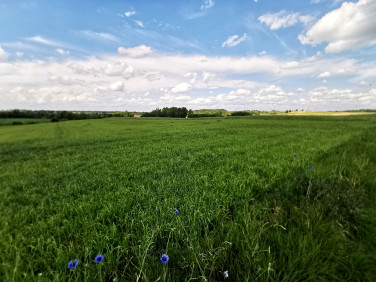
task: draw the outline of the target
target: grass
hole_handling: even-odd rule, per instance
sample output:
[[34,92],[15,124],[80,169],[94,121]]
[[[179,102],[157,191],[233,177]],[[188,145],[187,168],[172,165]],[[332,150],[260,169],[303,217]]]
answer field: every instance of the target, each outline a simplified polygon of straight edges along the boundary
[[[332,280],[375,281],[375,202],[376,140],[375,119],[371,117],[278,117],[203,119],[136,119],[114,118],[99,120],[87,120],[5,127],[0,127],[0,247],[2,254],[0,261],[0,281],[34,280],[43,281],[95,281],[130,280],[155,281],[224,280],[223,272],[228,269],[229,281],[273,281]],[[75,270],[67,269],[68,261],[78,258],[79,264]],[[97,254],[104,254],[104,261],[97,265],[93,260]],[[166,264],[161,263],[160,258],[165,252],[171,260]]]

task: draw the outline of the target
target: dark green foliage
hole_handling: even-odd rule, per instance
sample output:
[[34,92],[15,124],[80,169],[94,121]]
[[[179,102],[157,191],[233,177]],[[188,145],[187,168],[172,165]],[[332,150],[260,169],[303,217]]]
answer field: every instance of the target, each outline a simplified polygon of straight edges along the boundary
[[235,112],[231,112],[231,116],[245,116],[252,115],[252,112],[248,111],[233,111]]
[[165,107],[161,109],[158,108],[154,110],[149,113],[144,113],[143,112],[142,117],[167,117],[184,118],[188,115],[189,115],[193,114],[191,110],[188,111],[185,107],[179,108],[180,107],[175,107],[167,108],[169,107]]
[[34,111],[30,110],[22,110],[16,109],[14,110],[4,111],[0,111],[0,119],[7,118],[21,118],[26,119],[24,118],[47,119],[70,120],[90,119],[94,119],[98,118],[109,117],[113,114],[109,112],[82,112],[60,111],[50,111],[38,110]]
[[23,125],[23,122],[19,121],[14,121],[13,120],[12,125]]

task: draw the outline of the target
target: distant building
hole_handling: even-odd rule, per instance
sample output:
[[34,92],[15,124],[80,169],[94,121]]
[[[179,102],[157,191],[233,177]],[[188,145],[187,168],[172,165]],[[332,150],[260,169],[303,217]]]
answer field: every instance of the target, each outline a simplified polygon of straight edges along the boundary
[[135,113],[134,118],[141,118],[141,115],[137,114],[136,115]]

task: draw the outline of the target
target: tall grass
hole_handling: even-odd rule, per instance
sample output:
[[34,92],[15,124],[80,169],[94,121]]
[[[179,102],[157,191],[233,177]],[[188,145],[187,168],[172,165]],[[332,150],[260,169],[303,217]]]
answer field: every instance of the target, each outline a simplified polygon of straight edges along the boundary
[[[0,128],[0,239],[0,279],[7,281],[31,280],[110,281],[114,280],[149,281],[178,281],[201,280],[258,281],[336,280],[373,281],[376,277],[372,266],[375,262],[375,228],[374,191],[376,162],[375,123],[372,118],[278,118],[269,119],[204,119],[200,120],[148,119],[118,119],[90,120]],[[70,271],[66,265],[73,259],[79,259],[78,267]],[[165,253],[171,258],[167,264],[161,264],[160,256]],[[97,254],[103,254],[105,258],[99,265],[93,261]],[[224,271],[228,271],[229,277],[224,278]]]

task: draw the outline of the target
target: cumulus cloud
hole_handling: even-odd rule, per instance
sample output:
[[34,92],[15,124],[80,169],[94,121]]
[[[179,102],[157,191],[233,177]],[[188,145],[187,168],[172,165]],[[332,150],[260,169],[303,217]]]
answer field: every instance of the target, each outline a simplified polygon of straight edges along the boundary
[[8,57],[8,53],[0,46],[0,62],[2,62],[7,61]]
[[120,55],[124,55],[132,57],[138,57],[147,55],[152,53],[153,52],[151,48],[151,47],[145,45],[141,45],[139,46],[128,48],[120,47],[118,48],[118,52]]
[[114,91],[123,91],[123,90],[125,86],[124,87],[124,82],[122,81],[117,81],[115,82],[110,85],[110,89]]
[[205,83],[209,83],[209,81],[214,78],[215,78],[215,74],[213,73],[207,72],[203,72],[202,75],[202,79]]
[[192,89],[192,85],[188,83],[181,83],[177,85],[171,89],[171,92],[174,93],[179,93],[186,92]]
[[134,72],[134,70],[133,66],[129,65],[128,65],[124,62],[117,62],[113,64],[107,64],[107,65],[104,69],[104,74],[111,76],[120,76],[127,79],[133,76]]
[[332,74],[330,72],[326,71],[321,73],[320,73],[318,77],[319,78],[324,78],[332,76]]
[[234,47],[238,45],[242,42],[246,40],[247,36],[244,32],[243,36],[235,35],[229,37],[226,41],[222,43],[222,48],[227,47]]
[[70,52],[60,48],[56,48],[58,49],[55,49],[56,53],[60,54],[61,55],[69,55],[70,53]]
[[213,7],[215,3],[215,0],[204,0],[200,8],[202,10],[204,10],[209,9]]
[[150,81],[160,80],[160,78],[159,74],[155,73],[150,73],[149,75],[148,73],[145,77]]
[[361,107],[373,106],[376,102],[376,89],[371,89],[367,92],[358,92],[351,89],[342,89],[330,88],[323,86],[324,87],[319,87],[312,90],[308,91],[308,102],[312,105],[324,104],[342,108],[343,109],[349,108],[353,108],[355,102]]
[[272,30],[276,30],[282,28],[286,28],[294,25],[298,23],[302,23],[306,25],[313,21],[314,19],[312,16],[308,15],[302,15],[299,13],[295,13],[289,14],[284,10],[274,14],[266,14],[259,17],[258,20],[266,25]]
[[305,35],[299,35],[299,39],[302,44],[316,45],[325,42],[329,42],[325,49],[326,53],[335,53],[350,49],[356,49],[365,46],[376,45],[376,21],[374,20],[376,17],[376,1],[372,0],[360,0],[356,3],[350,2],[344,2],[341,7],[330,12],[325,15],[320,19],[307,31]]
[[[253,73],[270,79],[268,81],[288,81],[289,76],[299,84],[295,86],[307,88],[305,79],[312,79],[328,72],[332,76],[345,74],[354,76],[348,81],[354,80],[357,88],[359,81],[373,81],[376,77],[376,68],[374,62],[358,62],[353,59],[329,57],[318,55],[298,61],[280,60],[270,56],[249,56],[241,57],[176,54],[159,53],[144,45],[131,48],[119,48],[119,54],[107,55],[79,59],[71,58],[64,60],[49,59],[45,60],[20,60],[0,63],[0,98],[2,108],[50,108],[57,105],[62,109],[107,109],[122,108],[130,110],[148,110],[165,106],[183,106],[195,108],[204,106],[213,108],[242,109],[246,108],[269,109],[287,109],[296,102],[298,108],[303,101],[309,101],[309,90],[300,89],[295,93],[285,90],[279,85],[253,81],[249,78]],[[369,92],[356,96],[376,107],[374,100],[369,100]],[[325,105],[330,109],[330,104],[324,96],[318,106]],[[343,105],[351,108],[351,98]],[[329,90],[320,90],[324,93],[337,93]],[[366,90],[372,87],[361,87]],[[333,86],[336,80],[331,80]]]
[[139,26],[143,28],[144,28],[144,26],[143,22],[139,20],[135,20],[134,22]]
[[132,10],[133,11],[128,11],[123,14],[127,17],[131,17],[131,16],[136,14],[136,12]]

